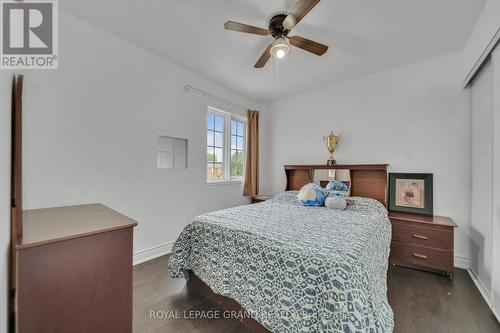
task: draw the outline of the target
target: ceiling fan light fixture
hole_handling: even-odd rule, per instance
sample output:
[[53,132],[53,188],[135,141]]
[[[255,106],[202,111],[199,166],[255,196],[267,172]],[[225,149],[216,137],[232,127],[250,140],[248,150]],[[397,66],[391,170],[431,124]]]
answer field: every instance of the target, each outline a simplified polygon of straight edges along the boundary
[[282,59],[290,53],[291,49],[287,41],[284,37],[278,37],[272,45],[270,52],[272,56],[278,59]]

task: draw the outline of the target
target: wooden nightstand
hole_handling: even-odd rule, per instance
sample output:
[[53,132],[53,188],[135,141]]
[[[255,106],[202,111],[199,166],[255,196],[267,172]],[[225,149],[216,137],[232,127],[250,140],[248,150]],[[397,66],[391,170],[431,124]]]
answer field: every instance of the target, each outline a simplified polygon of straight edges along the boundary
[[438,216],[431,216],[394,212],[389,212],[389,217],[392,224],[392,233],[391,252],[389,261],[391,264],[434,272],[444,273],[451,277],[452,275],[454,257],[453,253],[454,245],[454,228],[457,226],[450,217]]
[[253,196],[251,199],[251,203],[253,204],[263,202],[273,197],[269,195],[256,195],[258,196]]

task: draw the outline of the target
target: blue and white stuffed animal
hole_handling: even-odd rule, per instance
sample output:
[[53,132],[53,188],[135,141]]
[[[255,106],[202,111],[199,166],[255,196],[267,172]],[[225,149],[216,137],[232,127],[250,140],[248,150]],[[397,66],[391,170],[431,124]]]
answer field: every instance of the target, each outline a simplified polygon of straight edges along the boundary
[[348,186],[344,183],[340,181],[334,180],[332,180],[327,184],[325,189],[326,189],[327,192],[334,191],[346,191],[348,190]]
[[305,206],[323,206],[325,198],[325,193],[323,188],[318,185],[314,183],[305,184],[301,189],[298,194],[298,200]]
[[325,200],[325,207],[332,209],[339,209],[343,210],[344,209],[347,207],[347,202],[345,198],[336,196],[328,196]]

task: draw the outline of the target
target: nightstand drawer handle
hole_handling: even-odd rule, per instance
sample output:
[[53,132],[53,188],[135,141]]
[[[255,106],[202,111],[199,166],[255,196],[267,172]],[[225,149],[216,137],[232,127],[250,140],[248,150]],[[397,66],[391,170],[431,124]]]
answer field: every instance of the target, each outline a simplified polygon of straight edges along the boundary
[[421,239],[423,240],[427,240],[428,238],[429,237],[425,236],[417,234],[416,234],[411,235],[415,238]]
[[428,259],[428,256],[422,254],[416,253],[412,253],[413,256],[419,258],[424,259]]

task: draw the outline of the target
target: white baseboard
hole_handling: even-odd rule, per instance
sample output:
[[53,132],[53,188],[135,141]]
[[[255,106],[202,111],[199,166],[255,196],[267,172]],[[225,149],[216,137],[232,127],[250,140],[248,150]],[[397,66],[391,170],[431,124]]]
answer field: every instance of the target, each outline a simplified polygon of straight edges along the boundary
[[499,323],[500,323],[500,314],[494,309],[496,308],[491,307],[490,306],[491,310]]
[[500,316],[499,314],[492,305],[490,295],[489,293],[484,286],[480,279],[478,279],[476,275],[471,269],[467,269],[468,272],[477,288],[483,297],[487,304],[490,309],[498,321],[500,322]]
[[458,256],[454,256],[454,267],[460,268],[463,269],[468,270],[470,266],[470,259],[468,258]]
[[134,266],[145,262],[165,255],[171,252],[174,242],[174,241],[159,245],[143,250],[133,253],[133,264]]
[[471,269],[469,269],[467,270],[471,278],[479,291],[483,297],[490,308],[491,310],[491,301],[489,292],[487,290],[481,281]]

